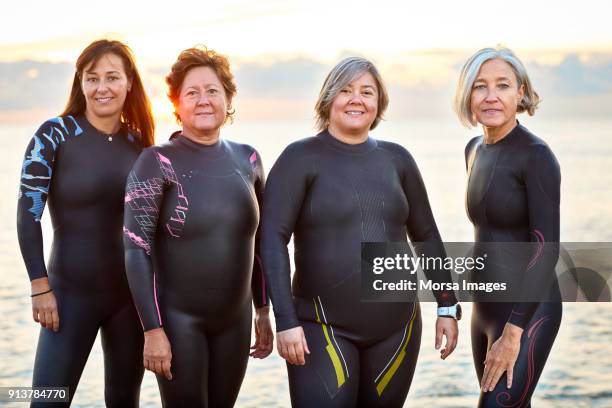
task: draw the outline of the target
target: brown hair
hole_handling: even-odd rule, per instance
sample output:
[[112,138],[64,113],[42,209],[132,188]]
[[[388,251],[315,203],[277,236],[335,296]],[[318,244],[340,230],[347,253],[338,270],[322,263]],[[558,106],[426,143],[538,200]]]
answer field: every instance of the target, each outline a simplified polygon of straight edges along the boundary
[[121,117],[123,122],[131,129],[139,133],[138,137],[141,145],[147,147],[154,144],[154,122],[150,103],[143,86],[131,49],[120,41],[104,39],[95,41],[85,48],[76,61],[76,69],[71,90],[68,101],[64,110],[60,116],[73,115],[82,115],[86,109],[86,102],[81,86],[81,80],[84,69],[91,64],[93,66],[106,54],[111,53],[121,58],[126,74],[132,81],[131,89],[127,94],[123,107]]
[[210,67],[215,73],[219,79],[223,87],[229,103],[228,109],[226,113],[225,122],[232,121],[235,111],[231,106],[231,102],[237,91],[233,76],[230,70],[230,65],[228,59],[224,56],[203,46],[197,46],[182,51],[175,62],[172,66],[171,71],[166,78],[166,82],[169,88],[167,95],[175,108],[174,115],[180,123],[180,118],[176,111],[176,107],[179,101],[180,92],[185,77],[190,70],[197,67]]

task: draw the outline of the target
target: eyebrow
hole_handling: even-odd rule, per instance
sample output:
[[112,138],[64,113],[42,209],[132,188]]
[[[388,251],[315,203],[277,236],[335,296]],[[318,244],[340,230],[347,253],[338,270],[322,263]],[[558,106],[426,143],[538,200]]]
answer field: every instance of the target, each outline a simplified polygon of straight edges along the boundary
[[[119,74],[119,71],[108,71],[104,74]],[[87,71],[86,70],[86,74],[93,74],[97,75],[97,73],[95,71],[91,70]]]
[[[494,79],[497,81],[510,81],[510,78],[504,77],[499,77]],[[476,78],[478,79],[474,80],[474,83],[479,82],[486,82],[485,79],[480,78]]]

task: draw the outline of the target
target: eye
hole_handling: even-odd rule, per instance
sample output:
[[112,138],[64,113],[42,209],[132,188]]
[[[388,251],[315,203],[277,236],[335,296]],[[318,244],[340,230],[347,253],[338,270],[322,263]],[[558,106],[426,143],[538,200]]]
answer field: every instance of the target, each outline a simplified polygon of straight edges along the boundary
[[195,90],[190,90],[186,92],[186,96],[193,96],[197,94]]
[[351,90],[347,88],[342,88],[344,89],[341,89],[340,93],[346,94],[350,94],[351,92]]
[[110,81],[115,81],[119,79],[117,76],[109,76],[108,79]]
[[484,89],[487,87],[483,84],[478,84],[473,87],[474,90],[479,90]]
[[210,95],[214,95],[218,94],[219,91],[216,89],[212,88],[208,90],[208,94]]
[[371,90],[365,90],[363,93],[364,95],[369,96],[373,96],[374,94],[375,93]]
[[86,81],[90,83],[93,83],[97,82],[98,79],[95,77],[90,77],[86,78]]
[[506,83],[501,83],[497,86],[501,89],[506,89],[510,88],[510,85]]

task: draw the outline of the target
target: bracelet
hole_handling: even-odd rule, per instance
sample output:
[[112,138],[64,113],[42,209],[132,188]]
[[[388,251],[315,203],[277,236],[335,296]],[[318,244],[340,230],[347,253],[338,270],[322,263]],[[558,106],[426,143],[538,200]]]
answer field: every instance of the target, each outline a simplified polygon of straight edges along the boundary
[[33,294],[30,296],[31,298],[41,295],[48,293],[52,291],[52,289],[49,289],[49,290],[35,294]]

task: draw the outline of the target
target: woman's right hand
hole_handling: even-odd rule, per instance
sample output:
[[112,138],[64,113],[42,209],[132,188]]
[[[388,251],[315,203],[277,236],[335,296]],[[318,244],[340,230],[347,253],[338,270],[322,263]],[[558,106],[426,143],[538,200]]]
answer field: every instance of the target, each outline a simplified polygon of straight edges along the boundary
[[289,363],[295,365],[304,365],[305,361],[304,352],[310,354],[302,326],[298,326],[287,330],[281,331],[277,333],[277,348],[279,355],[285,359]]
[[172,354],[171,353],[171,346],[163,328],[157,328],[144,332],[144,339],[143,362],[145,369],[149,370],[157,374],[165,376],[168,380],[172,380],[171,365]]
[[56,299],[54,294],[51,290],[47,277],[31,280],[32,310],[33,320],[38,323],[44,328],[50,329],[56,332],[59,331],[59,316]]

